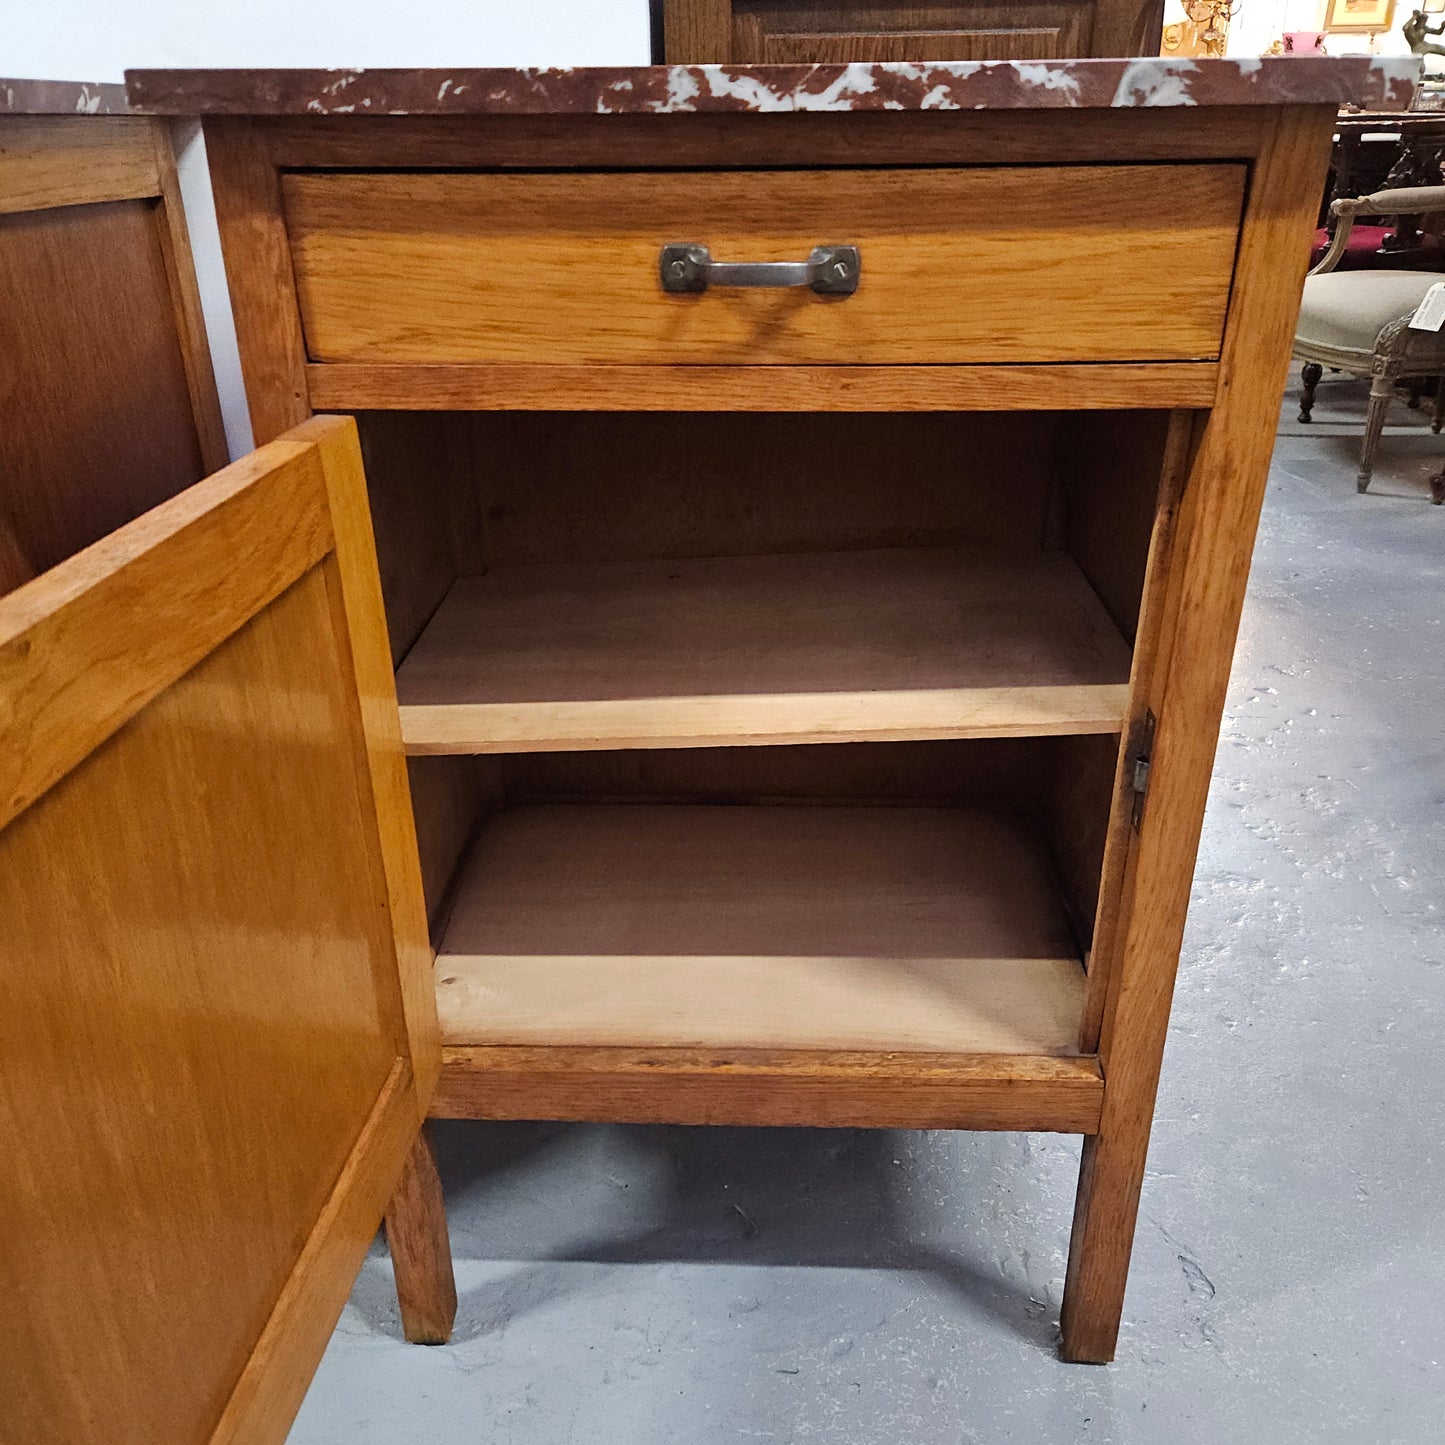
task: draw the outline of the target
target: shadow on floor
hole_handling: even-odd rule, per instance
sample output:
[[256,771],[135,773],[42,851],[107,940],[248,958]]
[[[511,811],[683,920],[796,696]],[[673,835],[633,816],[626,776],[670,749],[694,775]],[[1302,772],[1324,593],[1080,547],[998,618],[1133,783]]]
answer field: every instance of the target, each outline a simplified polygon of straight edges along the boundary
[[[942,1247],[919,1222],[933,1204],[930,1161],[917,1159],[919,1134],[879,1130],[586,1125],[436,1121],[430,1126],[445,1193],[451,1202],[452,1244],[458,1260],[514,1264],[506,1277],[460,1293],[455,1340],[464,1341],[497,1331],[521,1316],[587,1285],[588,1275],[554,1268],[558,1265],[726,1264],[788,1268],[857,1269],[919,1273],[950,1295],[953,1303],[1043,1352],[1053,1353],[1057,1340],[1057,1302],[1038,1298],[1027,1282],[1001,1271],[995,1229],[993,1258],[965,1247]],[[1019,1153],[1030,1148],[1024,1135],[970,1134],[948,1136],[969,1155],[962,1170],[955,1154],[939,1162],[950,1217],[996,1216],[1000,1175],[1016,1185],[1029,1177]],[[594,1154],[611,1185],[647,1195],[641,1218],[609,1219],[576,1195],[569,1201],[550,1189],[521,1228],[509,1184],[552,1179],[561,1191],[576,1177],[578,1154]],[[391,1275],[380,1243],[350,1302],[372,1330],[392,1334],[397,1318]],[[546,1162],[552,1152],[567,1154],[566,1177]]]

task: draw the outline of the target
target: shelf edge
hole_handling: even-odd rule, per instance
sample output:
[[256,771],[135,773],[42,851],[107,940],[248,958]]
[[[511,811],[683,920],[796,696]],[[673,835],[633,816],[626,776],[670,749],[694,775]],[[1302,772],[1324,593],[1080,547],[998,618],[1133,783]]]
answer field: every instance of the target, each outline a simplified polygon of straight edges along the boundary
[[1113,684],[793,694],[728,695],[529,703],[400,704],[405,751],[412,756],[960,739],[1119,733],[1128,707],[1128,682]]
[[1088,1134],[1097,1132],[1105,1085],[1095,1056],[909,1054],[609,1047],[527,1047],[490,1045],[444,1047],[440,1084],[430,1108],[431,1117],[688,1124],[1018,1130]]

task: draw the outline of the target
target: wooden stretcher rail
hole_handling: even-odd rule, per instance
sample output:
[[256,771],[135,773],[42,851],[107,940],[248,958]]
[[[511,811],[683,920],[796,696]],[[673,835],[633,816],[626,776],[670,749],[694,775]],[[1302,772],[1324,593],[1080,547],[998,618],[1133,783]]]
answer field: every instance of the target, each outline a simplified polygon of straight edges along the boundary
[[433,1117],[749,1125],[1027,1130],[1090,1134],[1096,1130],[1103,1100],[1103,1080],[1097,1058],[734,1050],[466,1046],[444,1048],[441,1081],[429,1111]]
[[310,405],[316,410],[506,410],[585,411],[620,409],[647,411],[894,411],[1200,408],[1213,406],[1218,378],[1217,362],[1145,363],[849,366],[786,366],[627,364],[604,365],[331,363],[306,366]]

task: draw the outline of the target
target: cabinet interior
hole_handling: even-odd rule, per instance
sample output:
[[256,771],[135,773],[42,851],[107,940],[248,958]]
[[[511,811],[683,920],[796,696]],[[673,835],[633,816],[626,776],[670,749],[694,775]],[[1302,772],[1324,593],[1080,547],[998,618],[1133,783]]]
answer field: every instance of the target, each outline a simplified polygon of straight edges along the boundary
[[1169,438],[1182,413],[1040,411],[936,414],[362,413],[359,417],[434,940],[444,1041],[455,1044],[624,1045],[1065,1054],[1076,1051],[1106,840],[1125,820],[1115,780],[1148,555]]

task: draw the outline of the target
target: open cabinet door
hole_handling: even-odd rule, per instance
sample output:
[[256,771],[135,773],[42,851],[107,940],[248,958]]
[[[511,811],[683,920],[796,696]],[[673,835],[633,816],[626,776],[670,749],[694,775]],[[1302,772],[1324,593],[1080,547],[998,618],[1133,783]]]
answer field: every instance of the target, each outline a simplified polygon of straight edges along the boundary
[[351,419],[317,418],[177,496],[0,600],[0,1285],[7,1319],[0,1351],[0,1436],[27,1444],[284,1440],[422,1119],[439,1064],[430,951],[359,446]]

